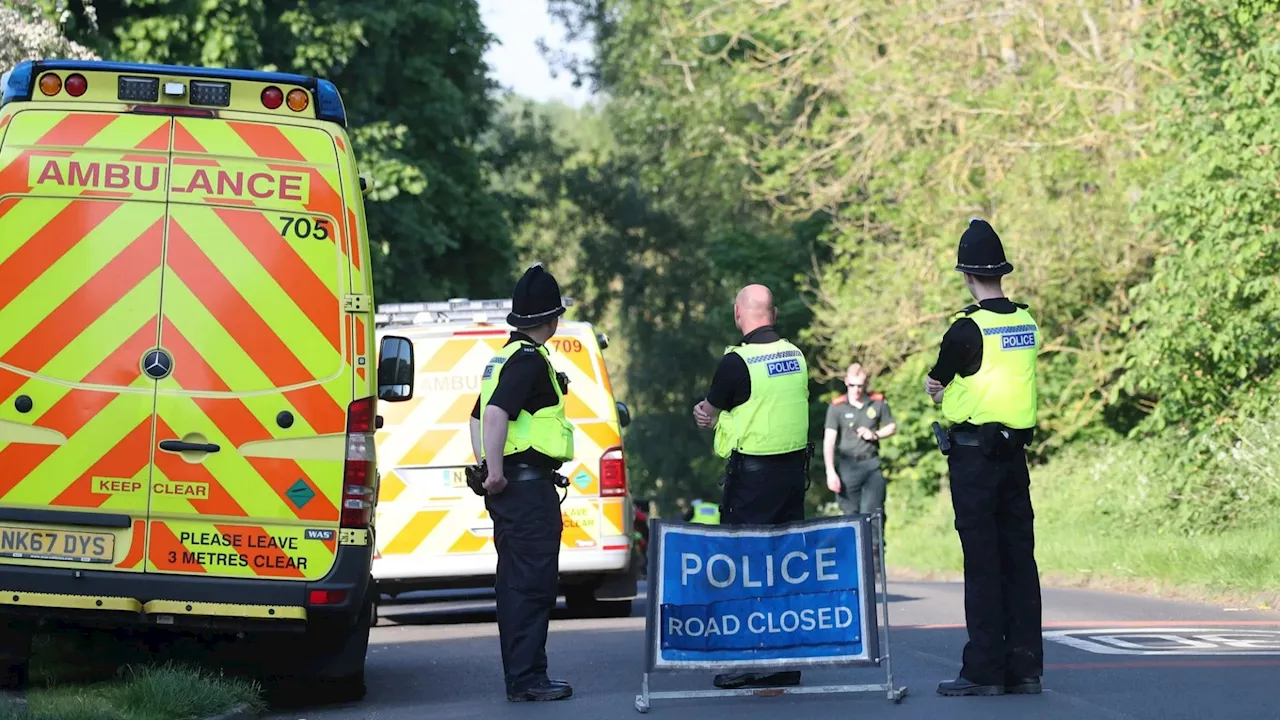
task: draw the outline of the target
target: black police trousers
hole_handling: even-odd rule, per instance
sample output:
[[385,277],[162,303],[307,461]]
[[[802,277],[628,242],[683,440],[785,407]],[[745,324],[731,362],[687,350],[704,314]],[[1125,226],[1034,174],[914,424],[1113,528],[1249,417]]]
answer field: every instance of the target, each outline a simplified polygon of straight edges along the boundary
[[549,470],[545,479],[510,481],[502,493],[485,495],[485,503],[494,525],[494,539],[498,556],[495,581],[497,620],[507,692],[520,692],[548,680],[546,646],[551,613],[557,601],[559,552],[563,527],[558,496]]
[[963,651],[961,677],[980,685],[1003,685],[1007,677],[1041,677],[1043,668],[1041,596],[1037,564],[1034,555],[1034,515],[1029,491],[1030,481],[1024,450],[1019,446],[1007,460],[989,459],[978,446],[953,445],[948,460],[955,524],[962,546],[964,561],[964,598],[968,641]]
[[721,508],[721,523],[725,525],[757,524],[762,525],[780,524],[804,519],[804,501],[806,486],[806,459],[803,451],[777,456],[761,456],[733,453],[727,464]]

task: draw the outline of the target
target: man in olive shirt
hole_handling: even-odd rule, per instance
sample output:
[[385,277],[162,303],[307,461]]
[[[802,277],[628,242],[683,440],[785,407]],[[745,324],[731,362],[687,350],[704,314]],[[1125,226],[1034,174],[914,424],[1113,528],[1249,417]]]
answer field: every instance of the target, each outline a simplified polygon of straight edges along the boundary
[[[881,513],[883,522],[886,491],[886,483],[880,468],[879,441],[896,433],[896,424],[886,401],[870,399],[866,393],[867,374],[860,364],[854,363],[847,368],[846,383],[848,394],[842,402],[831,405],[827,412],[823,443],[828,486],[835,495],[842,512],[849,515]],[[879,557],[877,544],[875,558]]]

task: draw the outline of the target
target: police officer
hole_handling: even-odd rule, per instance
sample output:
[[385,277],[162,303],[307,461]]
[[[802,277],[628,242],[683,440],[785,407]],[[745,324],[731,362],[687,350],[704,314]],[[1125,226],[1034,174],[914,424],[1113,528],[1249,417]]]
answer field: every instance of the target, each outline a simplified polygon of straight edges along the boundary
[[[708,394],[693,410],[698,426],[715,428],[714,451],[727,460],[720,519],[724,525],[758,524],[771,525],[804,520],[808,465],[812,449],[809,443],[809,382],[806,359],[801,351],[778,334],[774,327],[777,313],[770,290],[762,285],[750,285],[740,290],[734,305],[735,322],[743,335],[740,345],[728,347],[714,374]],[[764,675],[753,673],[715,676],[715,686],[723,688],[798,685],[801,673],[788,671]]]
[[694,500],[690,522],[697,524],[704,524],[715,525],[720,524],[720,509],[718,505],[701,500]]
[[1013,271],[998,235],[988,223],[974,217],[960,239],[957,264],[976,303],[961,310],[943,338],[937,361],[926,378],[925,389],[950,423],[948,463],[952,501],[964,557],[965,607],[968,637],[958,678],[939,684],[938,693],[949,696],[1040,693],[1043,658],[1040,585],[1034,551],[1033,510],[1029,490],[1030,481],[1024,448],[1029,444],[1037,418],[1036,364],[1040,330],[1025,306],[1004,297],[1000,277]]
[[563,526],[556,484],[558,468],[573,457],[573,431],[565,416],[566,380],[552,369],[545,344],[556,332],[559,318],[565,311],[556,279],[538,264],[530,268],[515,286],[507,322],[515,328],[508,341],[485,368],[471,424],[473,450],[488,468],[483,485],[486,506],[494,524],[494,537],[498,557],[495,582],[498,627],[508,700],[515,702],[560,700],[572,696],[572,688],[565,682],[548,678],[545,648],[550,618],[558,593],[558,561]]

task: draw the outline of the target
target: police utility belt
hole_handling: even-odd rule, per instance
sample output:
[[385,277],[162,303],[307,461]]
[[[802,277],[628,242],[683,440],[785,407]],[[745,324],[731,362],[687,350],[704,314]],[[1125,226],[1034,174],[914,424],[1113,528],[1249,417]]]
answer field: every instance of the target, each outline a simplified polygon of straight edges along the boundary
[[[568,478],[552,470],[523,463],[504,463],[504,476],[508,483],[550,480],[555,486],[566,490],[565,495],[561,499],[561,504],[567,496]],[[482,486],[488,475],[487,458],[478,465],[468,466],[465,470],[467,484],[475,494],[482,497],[487,495],[487,490]]]
[[1002,459],[1010,457],[1023,447],[1029,446],[1034,434],[1032,429],[1012,429],[1000,423],[988,423],[971,430],[943,429],[938,422],[933,422],[932,426],[940,452],[944,455],[949,455],[953,446],[958,445],[978,447],[986,457],[993,459]]

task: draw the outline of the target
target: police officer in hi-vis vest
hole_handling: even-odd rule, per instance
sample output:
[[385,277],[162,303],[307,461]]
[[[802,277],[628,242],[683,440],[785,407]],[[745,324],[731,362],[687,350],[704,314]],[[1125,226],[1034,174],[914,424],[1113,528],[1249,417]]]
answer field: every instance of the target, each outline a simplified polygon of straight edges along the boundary
[[964,649],[959,678],[939,684],[938,693],[949,696],[1040,693],[1043,664],[1040,585],[1034,551],[1033,510],[1029,490],[1030,481],[1024,447],[1030,443],[1037,418],[1037,356],[1040,330],[1025,306],[1004,297],[1000,277],[1013,271],[996,231],[983,220],[974,218],[960,239],[956,269],[964,273],[966,285],[977,303],[960,311],[942,341],[936,365],[930,371],[924,387],[952,427],[939,441],[948,461],[952,502],[964,558],[965,610],[969,640]]
[[[762,285],[749,285],[740,291],[734,305],[735,322],[743,335],[741,343],[728,348],[716,369],[707,397],[694,408],[694,417],[700,427],[715,427],[714,451],[727,461],[719,522],[725,525],[757,524],[772,525],[803,520],[809,458],[813,450],[809,442],[809,379],[805,357],[798,348],[780,336],[774,328],[777,313],[770,290]],[[796,685],[800,682],[800,672],[787,671],[764,675],[753,673],[715,676],[715,686],[723,688]]]
[[479,493],[484,494],[486,507],[493,522],[497,561],[495,584],[498,626],[508,700],[516,702],[558,700],[572,696],[569,684],[548,678],[546,646],[550,617],[558,595],[558,560],[563,529],[556,471],[574,455],[573,430],[564,413],[568,379],[554,371],[544,344],[556,333],[559,318],[565,311],[556,279],[539,265],[531,266],[514,288],[508,324],[515,328],[507,343],[485,367],[471,425],[473,451],[487,469]]

